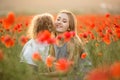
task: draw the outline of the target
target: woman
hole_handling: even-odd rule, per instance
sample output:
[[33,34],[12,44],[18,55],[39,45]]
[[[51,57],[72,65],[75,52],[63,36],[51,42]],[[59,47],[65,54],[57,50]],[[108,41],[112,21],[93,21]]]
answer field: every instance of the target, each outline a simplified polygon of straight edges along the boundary
[[[53,47],[54,47],[53,50],[51,48],[50,55],[57,57],[55,58],[57,59],[62,58],[66,58],[70,60],[72,60],[74,56],[73,57],[73,53],[75,56],[74,51],[76,48],[74,47],[79,47],[79,51],[78,52],[80,56],[84,51],[81,40],[80,39],[77,34],[77,30],[76,30],[77,28],[76,23],[77,25],[76,19],[72,12],[64,10],[60,12],[57,17],[55,23],[55,36],[57,37],[62,36],[62,38],[57,41],[57,44],[54,44]],[[68,35],[70,31],[72,33],[73,31],[73,36],[71,33],[72,37],[67,41],[65,39],[65,33],[66,33],[67,36],[67,33],[66,32],[68,32]],[[66,49],[65,50],[60,50],[62,51],[62,55],[60,52],[59,54],[57,49],[60,48],[64,47],[65,45],[66,47],[62,49]],[[51,52],[54,51],[56,52]],[[59,48],[56,48],[57,47]],[[64,54],[63,52],[64,51]]]
[[[58,14],[56,19],[55,22],[55,34],[56,38],[58,37],[57,43],[50,46],[50,52],[49,52],[52,57],[53,55],[56,59],[56,61],[62,58],[64,58],[74,62],[74,66],[73,64],[70,69],[67,71],[60,73],[62,72],[57,71],[52,68],[48,69],[50,70],[50,73],[45,73],[41,75],[43,75],[53,77],[58,77],[59,75],[61,76],[65,76],[72,71],[76,76],[76,71],[78,71],[78,68],[80,64],[79,61],[81,61],[80,58],[81,54],[84,53],[84,48],[80,39],[77,34],[76,23],[77,25],[76,19],[72,12],[64,10],[62,11]],[[65,35],[67,33],[73,33],[69,40],[66,40]]]
[[47,13],[42,13],[44,14],[37,15],[33,17],[31,24],[28,30],[28,34],[31,39],[25,44],[22,50],[21,55],[21,62],[24,62],[28,64],[34,68],[37,69],[38,67],[38,66],[34,61],[32,57],[33,57],[34,53],[38,53],[39,55],[37,56],[41,57],[40,56],[42,57],[42,61],[45,61],[47,54],[48,56],[49,45],[45,42],[41,42],[40,44],[40,38],[38,37],[42,36],[39,34],[46,31],[49,33],[48,31],[52,31],[50,30],[52,26],[53,28],[53,16],[51,14]]

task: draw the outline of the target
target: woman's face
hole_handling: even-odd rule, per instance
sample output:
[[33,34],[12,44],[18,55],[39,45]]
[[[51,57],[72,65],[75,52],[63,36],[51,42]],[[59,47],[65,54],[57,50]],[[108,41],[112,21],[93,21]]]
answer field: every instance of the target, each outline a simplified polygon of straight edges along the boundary
[[59,13],[55,21],[55,28],[57,32],[64,32],[68,30],[69,26],[69,20],[68,15],[64,13],[60,13],[60,15]]

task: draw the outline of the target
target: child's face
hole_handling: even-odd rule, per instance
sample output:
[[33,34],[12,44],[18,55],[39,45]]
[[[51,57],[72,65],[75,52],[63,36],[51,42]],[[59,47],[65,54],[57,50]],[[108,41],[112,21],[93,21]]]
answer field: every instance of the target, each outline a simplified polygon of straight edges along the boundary
[[55,28],[57,32],[64,32],[68,30],[69,26],[69,20],[68,15],[64,13],[60,13],[60,15],[59,13],[55,21]]

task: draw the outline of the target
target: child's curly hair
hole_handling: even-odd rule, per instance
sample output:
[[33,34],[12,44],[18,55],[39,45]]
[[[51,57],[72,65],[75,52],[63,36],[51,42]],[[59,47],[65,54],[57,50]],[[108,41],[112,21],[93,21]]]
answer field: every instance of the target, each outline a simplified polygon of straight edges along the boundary
[[53,21],[54,19],[52,15],[48,13],[44,13],[39,15],[34,16],[29,27],[28,31],[27,35],[28,33],[28,37],[32,38],[36,38],[39,32],[42,31],[47,30],[51,32],[54,25]]

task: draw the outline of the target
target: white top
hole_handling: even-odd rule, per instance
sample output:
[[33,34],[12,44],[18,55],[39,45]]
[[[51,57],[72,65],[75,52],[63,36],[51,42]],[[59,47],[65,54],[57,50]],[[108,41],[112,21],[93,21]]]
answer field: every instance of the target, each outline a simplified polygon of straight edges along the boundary
[[21,53],[21,57],[20,55],[21,59],[20,62],[27,62],[29,64],[36,65],[37,66],[34,61],[33,62],[32,56],[34,53],[35,52],[39,52],[41,56],[43,61],[45,62],[47,55],[48,57],[49,45],[45,43],[38,43],[36,40],[32,39],[28,41],[24,46]]

